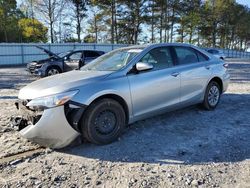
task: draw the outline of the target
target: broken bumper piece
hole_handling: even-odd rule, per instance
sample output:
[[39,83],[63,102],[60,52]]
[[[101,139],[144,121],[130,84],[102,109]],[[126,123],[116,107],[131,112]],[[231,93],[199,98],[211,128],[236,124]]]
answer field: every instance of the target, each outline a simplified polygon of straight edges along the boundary
[[70,144],[74,139],[80,135],[79,132],[74,129],[69,123],[65,115],[65,111],[64,106],[60,106],[53,108],[47,109],[39,114],[36,112],[32,112],[29,110],[20,109],[23,118],[19,117],[15,119],[16,124],[19,128],[21,135],[29,140],[42,146],[53,148],[57,149],[62,148]]

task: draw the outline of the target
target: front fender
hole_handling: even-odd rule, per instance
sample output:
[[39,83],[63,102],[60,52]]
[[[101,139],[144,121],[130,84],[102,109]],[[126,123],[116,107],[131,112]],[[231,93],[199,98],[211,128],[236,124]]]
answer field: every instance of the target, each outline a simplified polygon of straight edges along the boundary
[[87,106],[91,104],[96,99],[105,95],[116,95],[122,98],[126,103],[128,107],[130,117],[131,115],[132,117],[132,103],[130,94],[130,90],[129,83],[127,79],[127,77],[119,77],[121,78],[112,79],[108,79],[102,82],[90,83],[79,88],[76,89],[80,90],[78,94],[74,96],[73,101],[80,103]]

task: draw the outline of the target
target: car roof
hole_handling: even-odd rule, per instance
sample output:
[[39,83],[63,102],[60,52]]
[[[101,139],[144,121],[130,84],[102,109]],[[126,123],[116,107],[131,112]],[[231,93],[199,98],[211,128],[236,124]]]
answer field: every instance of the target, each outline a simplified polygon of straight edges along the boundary
[[85,50],[79,49],[74,49],[76,50],[71,50],[72,52],[81,51],[81,52],[88,51],[99,52],[103,52],[105,51],[98,50],[84,49]]
[[122,50],[125,49],[123,50],[127,49],[130,50],[128,49],[145,48],[149,48],[147,47],[153,48],[157,47],[172,46],[177,46],[192,47],[196,47],[190,44],[182,43],[155,43],[153,44],[149,44],[137,45],[133,45],[126,47],[118,48]]

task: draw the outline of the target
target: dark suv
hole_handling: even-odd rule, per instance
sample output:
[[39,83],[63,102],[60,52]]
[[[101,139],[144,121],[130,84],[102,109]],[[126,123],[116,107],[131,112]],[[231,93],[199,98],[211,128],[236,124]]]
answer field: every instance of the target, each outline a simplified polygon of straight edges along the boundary
[[39,46],[35,46],[48,54],[49,58],[37,61],[33,61],[33,62],[27,64],[27,71],[31,73],[32,74],[37,75],[42,77],[49,76],[76,69],[78,69],[96,58],[104,54],[106,52],[101,51],[91,50],[79,50],[69,51],[58,54],[56,54],[46,49]]

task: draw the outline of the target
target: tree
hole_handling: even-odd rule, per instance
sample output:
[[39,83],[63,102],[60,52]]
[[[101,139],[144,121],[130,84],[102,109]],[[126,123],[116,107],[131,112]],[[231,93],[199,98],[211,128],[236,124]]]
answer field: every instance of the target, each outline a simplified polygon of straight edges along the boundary
[[17,23],[19,18],[23,17],[23,16],[19,9],[17,9],[17,5],[16,0],[11,0],[7,1],[3,0],[0,0],[0,42],[15,42],[19,40],[20,34],[18,30],[18,25]]
[[123,26],[119,28],[123,30],[119,31],[126,34],[126,43],[133,44],[137,44],[139,36],[142,30],[141,29],[142,24],[146,22],[150,8],[149,8],[147,0],[135,0],[133,1],[121,0],[121,3],[123,3],[121,14],[122,16],[120,19],[119,17],[120,23],[118,22],[120,26]]
[[23,18],[18,21],[18,23],[19,27],[22,34],[22,42],[47,42],[47,32],[48,30],[42,23],[35,19],[29,18]]
[[65,0],[34,0],[34,6],[38,12],[39,15],[42,16],[45,23],[48,24],[50,33],[50,39],[51,43],[54,43],[54,26],[56,21],[58,21],[58,20],[62,14],[62,12],[65,6],[66,2]]
[[84,43],[94,43],[95,41],[95,37],[94,36],[89,34],[90,35],[85,36],[84,39]]
[[94,34],[95,39],[95,43],[96,43],[102,39],[98,37],[101,35],[100,34],[106,31],[107,31],[107,27],[105,23],[104,23],[102,18],[103,18],[102,14],[100,13],[98,13],[98,9],[91,11],[93,12],[93,18],[89,19],[88,22],[89,26],[87,30],[88,34],[92,35]]
[[[107,25],[109,25],[110,29],[110,35],[111,37],[110,42],[113,44],[115,41],[116,36],[117,38],[117,28],[116,11],[116,4],[117,4],[116,0],[91,0],[91,5],[93,6],[97,6],[101,12],[100,11],[100,15],[103,15],[104,19],[103,21],[106,21]],[[117,43],[117,40],[116,41]]]
[[72,3],[73,7],[72,12],[73,10],[73,16],[76,21],[76,31],[78,39],[78,42],[81,42],[81,32],[82,26],[81,24],[84,17],[86,16],[87,6],[89,4],[89,0],[68,0]]

